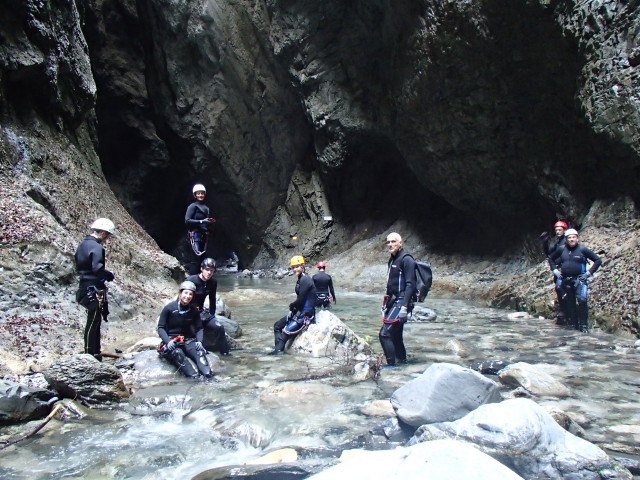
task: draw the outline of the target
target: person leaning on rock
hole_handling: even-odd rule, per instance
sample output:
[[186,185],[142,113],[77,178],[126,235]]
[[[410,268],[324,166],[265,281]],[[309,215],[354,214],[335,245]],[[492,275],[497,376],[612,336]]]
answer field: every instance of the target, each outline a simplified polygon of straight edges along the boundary
[[333,284],[332,277],[325,272],[327,264],[323,260],[317,263],[318,272],[312,278],[316,291],[316,306],[320,307],[329,308],[332,303],[336,303],[336,298]]
[[[565,236],[565,231],[568,227],[567,223],[563,221],[557,221],[554,225],[554,231],[555,235],[552,239],[546,231],[539,237],[541,238],[544,252],[551,270],[554,268],[553,263],[550,259],[550,256],[557,250],[564,248],[566,239]],[[561,280],[557,279],[553,276],[555,290],[558,303],[558,309],[556,317],[556,323],[562,325],[566,324],[566,316],[563,295],[561,285]]]
[[[157,331],[162,341],[158,348],[159,355],[177,367],[180,372],[186,376],[195,379],[199,377],[198,371],[207,378],[211,378],[213,375],[206,354],[206,350],[202,344],[203,336],[203,329],[199,311],[192,302],[197,288],[191,281],[185,281],[180,284],[178,298],[165,306],[160,314]],[[193,360],[197,367],[197,372],[189,360]]]
[[413,308],[413,300],[416,290],[416,266],[414,258],[404,251],[402,238],[398,233],[394,232],[388,235],[386,239],[387,248],[391,256],[388,262],[388,271],[386,292],[381,309],[383,313],[383,324],[379,333],[379,339],[389,366],[394,366],[396,362],[407,363],[407,355],[403,340],[403,328],[409,314]]
[[316,296],[315,287],[312,279],[305,273],[304,268],[305,263],[304,258],[300,255],[295,255],[290,260],[290,267],[297,277],[295,292],[297,296],[296,300],[289,305],[289,313],[274,323],[275,348],[272,354],[279,354],[284,351],[287,341],[294,338],[311,323],[315,323],[315,308]]
[[201,184],[195,184],[192,190],[195,200],[187,208],[185,215],[185,224],[188,230],[188,236],[191,248],[195,257],[188,265],[188,270],[190,275],[199,273],[200,260],[206,252],[207,248],[209,232],[215,221],[211,216],[210,209],[204,202],[206,195],[206,188]]
[[[600,257],[591,250],[578,243],[578,232],[574,229],[568,229],[565,234],[566,240],[564,248],[554,251],[550,258],[553,268],[553,272],[556,278],[561,281],[561,287],[568,323],[570,325],[584,333],[588,333],[588,306],[587,302],[588,292],[588,278],[596,272],[602,263]],[[594,263],[587,269],[588,259]]]
[[87,319],[84,331],[84,352],[102,361],[100,335],[101,320],[107,321],[108,313],[107,289],[105,282],[114,281],[114,274],[105,268],[105,250],[103,246],[111,236],[115,234],[115,226],[112,221],[106,218],[98,218],[91,226],[93,233],[87,235],[77,248],[75,254],[76,270],[80,277],[76,298],[77,302],[87,309]]
[[[193,303],[198,310],[203,324],[203,328],[210,331],[214,340],[216,350],[226,357],[230,354],[224,326],[215,318],[216,308],[217,280],[213,276],[215,272],[216,264],[214,258],[205,258],[201,264],[201,272],[197,275],[192,275],[186,278],[186,281],[192,281],[196,287]],[[209,309],[205,309],[204,304],[208,296],[209,300]]]

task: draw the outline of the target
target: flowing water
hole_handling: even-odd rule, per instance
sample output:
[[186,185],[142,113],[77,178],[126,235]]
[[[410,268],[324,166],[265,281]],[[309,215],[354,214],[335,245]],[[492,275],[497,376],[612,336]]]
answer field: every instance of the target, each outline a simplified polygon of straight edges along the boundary
[[[448,362],[467,366],[490,359],[538,363],[575,393],[566,399],[535,398],[542,405],[556,405],[570,414],[584,427],[589,439],[603,445],[619,444],[633,450],[640,442],[640,364],[640,352],[630,340],[601,333],[587,335],[557,327],[549,319],[509,318],[510,311],[490,308],[461,300],[429,298],[425,304],[439,315],[435,322],[407,323],[404,334],[410,365],[382,371],[379,379],[353,383],[348,376],[322,376],[327,359],[301,359],[287,354],[277,357],[265,355],[273,348],[273,322],[280,318],[293,298],[294,277],[278,281],[244,279],[221,275],[219,288],[244,332],[232,357],[224,358],[218,368],[218,383],[196,383],[180,378],[170,385],[158,385],[137,391],[126,406],[108,411],[94,411],[82,421],[68,422],[51,421],[38,435],[0,453],[0,477],[4,479],[109,478],[136,479],[186,479],[213,467],[241,464],[276,448],[293,447],[306,457],[329,458],[346,446],[361,446],[371,429],[384,419],[364,415],[361,408],[376,399],[388,399],[394,390],[436,362]],[[379,296],[361,293],[338,291],[338,304],[331,310],[379,353]],[[274,387],[295,384],[289,394]]]

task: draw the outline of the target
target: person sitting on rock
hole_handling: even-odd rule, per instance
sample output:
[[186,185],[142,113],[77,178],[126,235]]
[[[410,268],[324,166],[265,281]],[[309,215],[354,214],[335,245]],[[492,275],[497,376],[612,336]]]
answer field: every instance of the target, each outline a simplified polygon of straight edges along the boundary
[[327,264],[323,260],[317,263],[318,272],[312,277],[316,290],[316,306],[321,306],[324,308],[330,308],[331,303],[336,303],[336,298],[333,284],[332,277],[325,272]]
[[[588,333],[588,306],[587,302],[588,292],[588,278],[596,272],[602,263],[600,257],[588,248],[578,243],[578,232],[574,229],[568,229],[565,233],[566,241],[564,248],[556,250],[550,257],[553,267],[553,272],[556,278],[561,281],[561,286],[568,324],[584,333]],[[587,270],[587,260],[594,262],[591,267]]]
[[315,323],[315,308],[316,296],[315,287],[313,281],[304,271],[305,259],[300,255],[294,255],[290,261],[290,267],[297,277],[295,292],[297,296],[296,300],[289,305],[289,313],[276,322],[274,324],[275,347],[272,354],[279,354],[284,351],[287,341],[294,338],[301,332],[311,323]]
[[192,202],[188,207],[185,214],[185,224],[188,230],[188,236],[191,248],[196,258],[190,262],[188,266],[189,274],[199,274],[200,257],[203,257],[207,249],[209,231],[212,227],[215,221],[211,216],[210,209],[204,202],[206,195],[206,188],[201,184],[195,184],[192,190],[196,201]]
[[[207,343],[211,337],[211,342],[215,345],[215,349],[225,356],[230,355],[224,326],[215,318],[216,308],[217,281],[213,276],[215,272],[216,264],[214,258],[205,258],[201,264],[201,272],[197,275],[192,275],[186,278],[186,281],[193,282],[196,287],[193,303],[200,313]],[[209,300],[209,308],[205,310],[204,303],[208,296]]]
[[[158,348],[160,356],[176,366],[181,373],[194,379],[200,378],[198,372],[209,379],[213,376],[206,354],[206,350],[202,344],[203,334],[202,322],[198,310],[192,302],[196,291],[196,286],[191,281],[185,281],[180,284],[178,299],[171,302],[163,308],[158,321],[157,331],[162,341]],[[198,370],[194,369],[189,359],[193,360]]]
[[[557,221],[554,225],[555,236],[552,239],[547,232],[543,232],[540,237],[541,238],[544,252],[551,270],[554,268],[553,263],[550,259],[550,256],[557,250],[564,248],[565,242],[565,231],[568,227],[567,223],[563,221]],[[566,316],[564,304],[563,294],[561,286],[561,280],[556,279],[554,275],[553,277],[558,304],[558,309],[556,317],[556,323],[560,325],[566,324]]]

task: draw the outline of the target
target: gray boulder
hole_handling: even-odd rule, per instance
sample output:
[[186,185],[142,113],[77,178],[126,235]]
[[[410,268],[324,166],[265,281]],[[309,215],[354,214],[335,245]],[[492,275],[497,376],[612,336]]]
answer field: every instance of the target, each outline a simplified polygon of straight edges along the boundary
[[5,424],[26,421],[44,417],[50,412],[51,406],[57,397],[55,392],[45,389],[29,387],[21,384],[5,380],[0,380],[0,424]]
[[415,427],[425,424],[457,420],[483,404],[500,401],[499,385],[495,382],[470,369],[447,363],[432,364],[423,374],[404,385],[394,392],[391,398],[391,402],[399,418],[404,422]]
[[517,387],[522,387],[534,395],[561,397],[566,397],[571,395],[570,389],[547,373],[541,370],[541,367],[524,362],[518,362],[507,366],[498,373],[500,380],[506,385]]
[[237,321],[231,319],[225,316],[220,315],[216,315],[216,319],[224,326],[226,334],[233,338],[237,338],[243,335],[242,329]]
[[44,373],[49,385],[63,397],[77,399],[87,404],[100,404],[114,402],[119,402],[127,398],[129,394],[125,387],[120,371],[112,365],[100,362],[86,353],[63,358],[50,366]]
[[511,468],[525,478],[547,478],[554,479],[565,478],[591,480],[610,479],[631,479],[631,473],[619,464],[614,462],[597,446],[575,436],[561,428],[546,411],[530,399],[518,398],[498,403],[483,405],[457,421],[421,426],[410,443],[429,441],[440,439],[455,439],[472,443],[481,450]]
[[364,452],[309,478],[315,480],[331,480],[340,479],[359,480],[382,479],[395,480],[452,479],[495,480],[522,480],[522,478],[508,468],[472,446],[451,440],[441,440],[390,450]]

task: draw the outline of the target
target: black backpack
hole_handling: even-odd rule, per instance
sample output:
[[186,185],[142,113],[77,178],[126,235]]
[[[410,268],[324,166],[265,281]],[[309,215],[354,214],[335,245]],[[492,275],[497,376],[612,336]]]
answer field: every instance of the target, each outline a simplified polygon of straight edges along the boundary
[[[424,302],[431,288],[433,280],[433,276],[430,262],[426,261],[418,261],[414,259],[416,267],[415,269],[416,273],[416,292],[414,295],[414,300],[418,302]],[[405,253],[405,256],[409,256],[413,258],[409,253]]]

